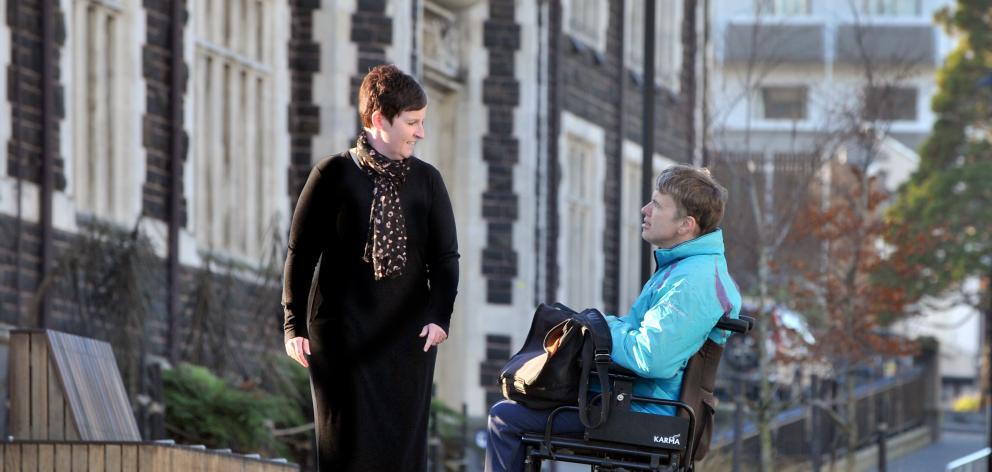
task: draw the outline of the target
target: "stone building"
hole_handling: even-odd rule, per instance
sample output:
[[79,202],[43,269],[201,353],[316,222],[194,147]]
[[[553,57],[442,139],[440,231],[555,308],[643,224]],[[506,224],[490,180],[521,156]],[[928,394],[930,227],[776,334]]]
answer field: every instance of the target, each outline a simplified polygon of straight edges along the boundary
[[[188,358],[204,276],[225,289],[226,330],[215,339],[249,359],[281,350],[278,271],[293,205],[313,162],[351,146],[358,130],[356,94],[365,70],[388,61],[416,75],[429,91],[427,135],[417,155],[441,169],[453,201],[461,255],[461,281],[449,340],[443,345],[436,377],[439,397],[454,407],[465,403],[471,416],[481,416],[497,397],[494,374],[524,339],[536,302],[559,300],[575,307],[599,307],[611,313],[627,309],[639,289],[644,5],[632,0],[289,0],[187,0],[182,4],[161,0],[2,0],[4,18],[0,25],[0,91],[0,212],[0,321],[10,326],[40,326],[85,333],[91,318],[81,319],[78,298],[61,281],[46,287],[81,235],[99,223],[147,238],[155,257],[145,270],[154,275],[142,337],[148,354],[176,360]],[[690,161],[698,153],[692,135],[695,98],[681,84],[694,82],[694,70],[682,73],[683,50],[682,19],[684,1],[660,0],[658,10],[654,173],[667,163]]]

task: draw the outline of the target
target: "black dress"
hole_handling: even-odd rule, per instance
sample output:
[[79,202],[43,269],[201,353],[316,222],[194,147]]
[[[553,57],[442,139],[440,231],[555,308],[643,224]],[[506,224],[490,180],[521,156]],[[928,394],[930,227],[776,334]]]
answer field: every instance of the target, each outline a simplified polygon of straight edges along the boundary
[[[407,264],[401,276],[374,281],[371,264],[362,259],[368,234],[373,182],[347,152],[320,161],[311,172],[296,207],[289,238],[283,292],[285,338],[309,337],[311,351],[310,368],[320,471],[415,471],[427,469],[427,429],[436,347],[424,353],[425,338],[418,337],[425,324],[434,323],[448,331],[458,278],[458,255],[454,219],[448,194],[437,169],[411,156],[409,172],[399,191],[407,232]],[[317,258],[321,258],[317,293],[319,297],[307,320],[308,300]]]

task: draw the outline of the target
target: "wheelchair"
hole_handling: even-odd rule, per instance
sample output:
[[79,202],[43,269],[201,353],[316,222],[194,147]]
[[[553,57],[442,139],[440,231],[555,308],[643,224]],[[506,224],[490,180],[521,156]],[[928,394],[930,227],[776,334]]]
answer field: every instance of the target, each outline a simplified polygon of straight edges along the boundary
[[[680,400],[663,400],[632,395],[632,388],[638,375],[612,364],[608,371],[611,387],[610,398],[603,398],[602,393],[592,398],[590,405],[589,417],[598,417],[604,401],[609,401],[607,419],[596,428],[587,428],[582,434],[553,434],[551,430],[554,418],[564,411],[579,411],[577,406],[562,406],[553,410],[546,423],[545,431],[524,434],[522,439],[525,449],[525,472],[539,472],[543,461],[552,460],[590,465],[594,471],[632,471],[637,470],[675,472],[689,472],[694,470],[694,461],[703,457],[708,452],[715,402],[712,393],[723,347],[707,339],[702,348],[688,361],[684,371]],[[715,327],[746,335],[753,327],[755,319],[745,316],[735,319],[724,316]],[[632,402],[650,403],[675,407],[677,416],[667,416],[635,411],[631,409]]]

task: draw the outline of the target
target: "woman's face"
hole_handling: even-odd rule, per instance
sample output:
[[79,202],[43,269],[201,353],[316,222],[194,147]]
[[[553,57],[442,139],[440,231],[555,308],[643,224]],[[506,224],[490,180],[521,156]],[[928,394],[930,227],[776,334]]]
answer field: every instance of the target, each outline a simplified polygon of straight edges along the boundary
[[416,143],[425,137],[424,123],[427,107],[421,109],[402,112],[393,118],[392,123],[380,114],[373,116],[373,126],[375,126],[382,149],[377,146],[377,149],[391,159],[398,160],[405,159],[413,155]]

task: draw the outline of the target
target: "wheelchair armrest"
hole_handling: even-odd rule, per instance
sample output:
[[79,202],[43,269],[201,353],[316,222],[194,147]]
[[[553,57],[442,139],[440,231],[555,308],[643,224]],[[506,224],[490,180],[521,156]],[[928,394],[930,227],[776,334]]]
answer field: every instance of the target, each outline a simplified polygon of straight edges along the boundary
[[[611,363],[609,367],[608,374],[609,377],[614,380],[628,380],[632,381],[638,379],[640,376],[634,372],[629,370],[614,363]],[[589,375],[598,375],[598,370],[594,365]]]

